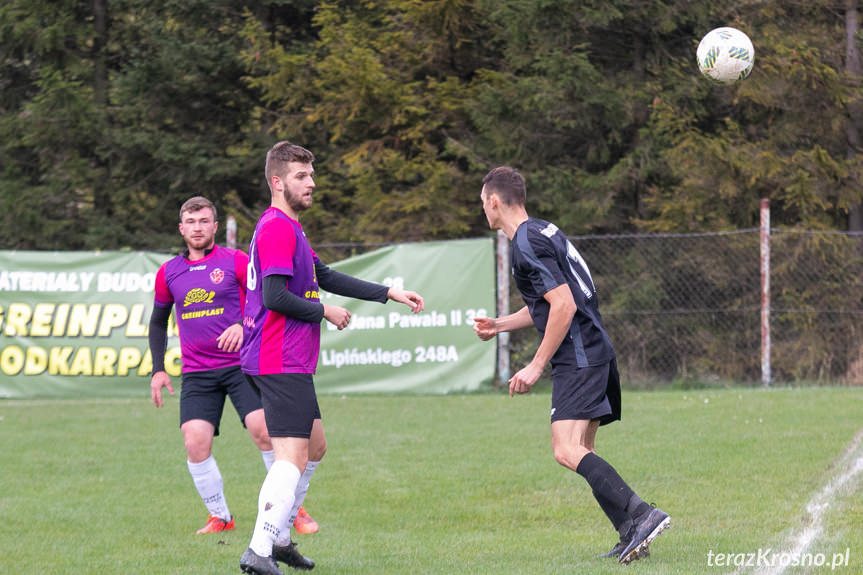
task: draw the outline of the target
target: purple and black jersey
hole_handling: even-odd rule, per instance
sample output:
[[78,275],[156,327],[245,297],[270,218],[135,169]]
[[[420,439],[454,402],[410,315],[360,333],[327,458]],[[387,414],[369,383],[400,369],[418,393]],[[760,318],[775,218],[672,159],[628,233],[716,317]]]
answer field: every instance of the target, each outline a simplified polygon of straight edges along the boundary
[[183,364],[182,373],[210,370],[239,365],[240,359],[238,352],[229,353],[218,349],[217,339],[230,325],[242,322],[248,257],[241,251],[217,246],[201,260],[189,261],[182,254],[162,264],[156,275],[154,305],[164,309],[176,305],[176,319],[179,331]]
[[604,328],[598,305],[596,290],[586,263],[578,251],[561,231],[553,224],[539,219],[529,218],[518,227],[512,241],[511,258],[512,272],[517,286],[529,310],[532,319],[541,336],[545,332],[550,306],[543,296],[560,285],[569,284],[577,309],[568,333],[551,360],[554,371],[561,367],[582,367],[603,365],[615,357],[613,346]]
[[320,347],[320,322],[303,321],[268,309],[263,302],[263,278],[270,275],[288,276],[287,289],[293,294],[308,301],[320,302],[319,288],[315,270],[317,257],[306,239],[301,224],[277,208],[271,206],[259,219],[250,245],[244,325],[244,339],[241,354],[243,372],[252,375],[264,375],[286,373],[315,373]]

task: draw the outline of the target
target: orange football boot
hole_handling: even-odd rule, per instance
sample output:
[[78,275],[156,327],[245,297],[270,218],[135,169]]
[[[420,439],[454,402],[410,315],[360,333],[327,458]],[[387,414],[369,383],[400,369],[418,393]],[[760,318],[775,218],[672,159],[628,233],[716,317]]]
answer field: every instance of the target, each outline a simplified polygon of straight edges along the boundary
[[208,520],[205,526],[196,532],[198,534],[219,532],[229,530],[234,530],[235,527],[233,517],[228,520],[227,521],[217,516],[209,515]]
[[317,532],[319,528],[318,524],[301,505],[298,511],[297,515],[295,519],[294,526],[299,534],[311,534]]

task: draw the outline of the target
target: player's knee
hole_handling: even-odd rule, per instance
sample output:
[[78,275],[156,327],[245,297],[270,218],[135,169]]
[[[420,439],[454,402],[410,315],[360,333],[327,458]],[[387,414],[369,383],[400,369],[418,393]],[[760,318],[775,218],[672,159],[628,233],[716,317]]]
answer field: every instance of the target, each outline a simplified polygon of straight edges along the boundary
[[253,436],[253,439],[256,445],[263,451],[269,451],[273,449],[272,444],[270,437],[266,431],[264,432]]
[[194,463],[198,463],[207,459],[210,455],[210,443],[197,437],[187,435],[184,439],[184,442],[188,460]]
[[198,462],[205,460],[211,453],[213,438],[215,431],[214,426],[208,422],[198,419],[192,419],[182,424],[181,429],[183,436],[185,447],[189,461]]
[[570,462],[571,449],[568,446],[564,445],[556,445],[553,449],[553,454],[556,461],[560,464],[569,468]]
[[267,451],[272,449],[272,443],[266,427],[265,425],[260,425],[249,429],[250,435],[257,446],[262,450]]
[[573,446],[566,444],[558,444],[553,447],[554,459],[560,464],[570,469],[575,470],[583,457],[589,451],[580,446]]
[[272,443],[266,425],[265,419],[262,413],[253,412],[246,416],[244,422],[249,433],[252,439],[259,448],[264,451],[268,451],[272,449]]
[[309,456],[309,461],[321,461],[325,454],[327,450],[327,444],[325,439],[322,440],[314,444],[310,445]]

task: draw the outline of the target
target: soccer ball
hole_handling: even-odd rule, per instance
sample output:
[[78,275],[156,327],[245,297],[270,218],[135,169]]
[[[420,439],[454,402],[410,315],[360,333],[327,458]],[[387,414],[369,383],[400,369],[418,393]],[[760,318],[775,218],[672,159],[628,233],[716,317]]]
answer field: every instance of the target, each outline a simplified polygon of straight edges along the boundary
[[753,68],[754,58],[754,48],[748,36],[744,33],[734,28],[728,27],[720,27],[709,32],[702,39],[697,48],[697,58],[699,69],[703,75],[712,80],[722,84],[731,84],[748,76]]

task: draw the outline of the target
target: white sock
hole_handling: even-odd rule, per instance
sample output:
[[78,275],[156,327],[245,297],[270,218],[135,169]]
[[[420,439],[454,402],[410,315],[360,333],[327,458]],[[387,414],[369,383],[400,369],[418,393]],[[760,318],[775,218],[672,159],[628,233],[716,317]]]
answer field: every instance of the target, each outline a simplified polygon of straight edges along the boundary
[[270,449],[271,450],[261,450],[262,459],[263,459],[266,470],[269,471],[275,459],[274,456],[274,450]]
[[258,513],[254,530],[249,547],[260,556],[271,556],[273,543],[279,539],[283,530],[290,531],[284,527],[294,503],[295,494],[301,475],[299,469],[289,461],[277,460],[272,465],[261,487],[259,498]]
[[295,519],[308,491],[311,477],[320,461],[308,461],[305,469],[298,482],[295,493],[295,500],[288,519],[287,526],[275,543],[283,547],[291,543],[291,533],[290,529],[293,525]]
[[198,492],[207,508],[210,515],[216,516],[228,521],[231,517],[223,492],[223,480],[214,457],[212,455],[203,461],[198,463],[187,461],[188,468]]

